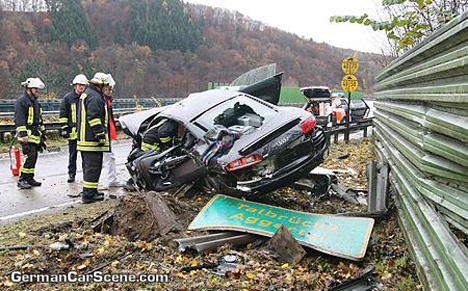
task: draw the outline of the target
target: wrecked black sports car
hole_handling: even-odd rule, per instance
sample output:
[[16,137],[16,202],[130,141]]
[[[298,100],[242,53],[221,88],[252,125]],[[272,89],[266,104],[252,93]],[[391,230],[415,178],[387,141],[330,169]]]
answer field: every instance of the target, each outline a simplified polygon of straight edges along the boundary
[[[315,125],[315,117],[301,108],[276,106],[279,100],[282,73],[240,90],[212,90],[191,94],[187,98],[172,105],[124,116],[119,120],[125,132],[133,138],[133,149],[128,158],[127,166],[135,186],[141,189],[160,191],[166,190],[193,182],[200,183],[220,193],[236,196],[247,196],[261,195],[292,183],[321,163],[328,149],[323,129]],[[175,125],[169,147],[142,147],[144,136],[151,130],[169,123]]]

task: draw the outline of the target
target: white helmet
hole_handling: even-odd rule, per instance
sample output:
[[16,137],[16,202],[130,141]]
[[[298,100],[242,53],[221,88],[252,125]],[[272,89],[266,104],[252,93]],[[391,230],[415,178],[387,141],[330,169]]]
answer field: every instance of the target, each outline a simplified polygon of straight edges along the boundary
[[80,75],[76,75],[72,82],[73,85],[80,84],[86,85],[88,84],[88,80],[86,76],[82,74],[78,74]]
[[94,77],[88,82],[90,83],[98,85],[110,85],[112,82],[115,86],[115,82],[110,74],[106,74],[101,72],[99,72],[94,75]]
[[38,78],[28,78],[26,81],[21,83],[21,87],[22,86],[26,88],[34,88],[43,89],[45,88],[45,84]]
[[114,87],[116,84],[116,83],[111,74],[108,74],[109,78],[108,79],[108,84],[110,87]]

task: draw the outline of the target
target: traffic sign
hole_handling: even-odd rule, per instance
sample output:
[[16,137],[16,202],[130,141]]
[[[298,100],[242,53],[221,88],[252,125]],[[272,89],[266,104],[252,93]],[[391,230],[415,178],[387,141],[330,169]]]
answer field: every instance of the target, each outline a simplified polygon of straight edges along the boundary
[[341,65],[342,67],[343,72],[346,74],[352,74],[356,73],[359,67],[358,59],[356,58],[351,57],[343,60]]
[[358,86],[358,79],[353,75],[347,74],[347,75],[343,77],[341,84],[342,89],[345,91],[349,92],[353,92],[357,90]]

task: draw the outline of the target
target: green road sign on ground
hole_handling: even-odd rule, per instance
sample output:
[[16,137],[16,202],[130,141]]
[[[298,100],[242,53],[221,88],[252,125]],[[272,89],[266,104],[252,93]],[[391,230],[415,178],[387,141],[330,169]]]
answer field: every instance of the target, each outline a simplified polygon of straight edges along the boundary
[[374,222],[371,218],[350,217],[315,214],[296,211],[243,200],[223,195],[216,195],[201,211],[188,227],[189,230],[226,230],[246,232],[271,237],[283,224],[300,244],[332,255],[354,260],[358,260],[364,257]]

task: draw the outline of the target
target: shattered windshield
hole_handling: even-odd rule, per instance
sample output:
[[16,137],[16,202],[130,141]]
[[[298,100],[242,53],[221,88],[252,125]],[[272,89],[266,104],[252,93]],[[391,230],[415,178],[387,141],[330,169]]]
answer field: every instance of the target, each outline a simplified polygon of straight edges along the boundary
[[195,122],[201,128],[206,131],[213,128],[216,125],[220,125],[235,131],[243,132],[257,128],[261,128],[265,124],[269,122],[278,112],[272,107],[247,96],[239,96],[220,104],[201,115]]

